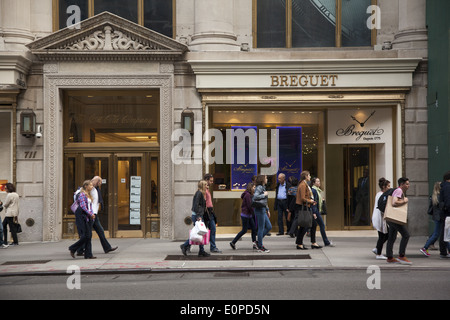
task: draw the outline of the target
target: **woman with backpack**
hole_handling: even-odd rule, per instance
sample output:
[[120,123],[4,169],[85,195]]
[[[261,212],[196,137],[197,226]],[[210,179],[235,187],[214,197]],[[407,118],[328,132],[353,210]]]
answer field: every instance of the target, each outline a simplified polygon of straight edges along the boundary
[[390,189],[390,181],[383,177],[380,178],[378,183],[380,190],[376,195],[375,200],[375,205],[373,211],[372,218],[372,222],[373,226],[378,232],[378,240],[376,246],[372,251],[376,255],[376,259],[381,260],[385,260],[388,258],[382,254],[383,244],[387,241],[388,237],[388,233],[386,221],[383,218],[383,214],[380,210],[378,206],[378,202],[381,196]]

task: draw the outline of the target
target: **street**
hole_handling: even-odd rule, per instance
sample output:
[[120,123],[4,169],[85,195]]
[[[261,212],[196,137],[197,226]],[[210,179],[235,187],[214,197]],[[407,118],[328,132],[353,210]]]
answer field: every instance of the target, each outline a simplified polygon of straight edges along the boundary
[[81,274],[79,278],[79,289],[73,288],[75,282],[72,275],[62,276],[13,276],[0,278],[0,300],[31,299],[48,300],[52,299],[115,300],[195,300],[199,301],[218,300],[233,301],[237,303],[241,300],[263,301],[280,300],[351,300],[404,299],[409,300],[424,299],[429,300],[450,299],[450,270],[416,269],[379,269],[378,279],[370,278],[376,275],[362,268],[353,269],[310,269],[289,271],[209,272],[169,273],[157,272],[136,274],[118,273],[113,274],[85,275]]

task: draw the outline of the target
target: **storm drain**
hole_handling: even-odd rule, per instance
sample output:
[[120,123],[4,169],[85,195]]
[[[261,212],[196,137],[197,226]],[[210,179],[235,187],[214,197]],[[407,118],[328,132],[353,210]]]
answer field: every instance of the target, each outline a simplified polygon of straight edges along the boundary
[[196,254],[191,255],[186,255],[188,256],[180,255],[167,255],[165,260],[195,260],[232,261],[255,260],[292,260],[307,259],[311,259],[310,255],[272,255],[268,254],[254,255],[230,255],[212,254],[208,257],[200,257]]
[[31,260],[29,261],[8,261],[1,264],[2,265],[15,265],[32,264],[44,264],[49,262],[52,260]]

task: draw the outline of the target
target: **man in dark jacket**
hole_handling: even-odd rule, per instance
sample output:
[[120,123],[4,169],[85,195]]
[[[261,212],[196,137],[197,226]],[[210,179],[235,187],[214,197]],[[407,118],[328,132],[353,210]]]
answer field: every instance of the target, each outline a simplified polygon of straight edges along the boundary
[[440,251],[440,257],[444,259],[449,259],[450,255],[448,252],[448,247],[446,242],[444,242],[444,238],[445,234],[444,235],[445,223],[446,217],[450,216],[450,170],[444,174],[443,178],[443,182],[441,183],[440,198],[440,208],[442,209],[441,218],[441,226],[439,243]]

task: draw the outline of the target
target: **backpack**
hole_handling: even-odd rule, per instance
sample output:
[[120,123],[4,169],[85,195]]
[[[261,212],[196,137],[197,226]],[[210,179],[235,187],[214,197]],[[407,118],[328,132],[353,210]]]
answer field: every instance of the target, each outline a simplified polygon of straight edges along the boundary
[[385,211],[388,197],[392,195],[396,188],[391,188],[382,194],[379,199],[377,204],[377,208],[382,214]]

